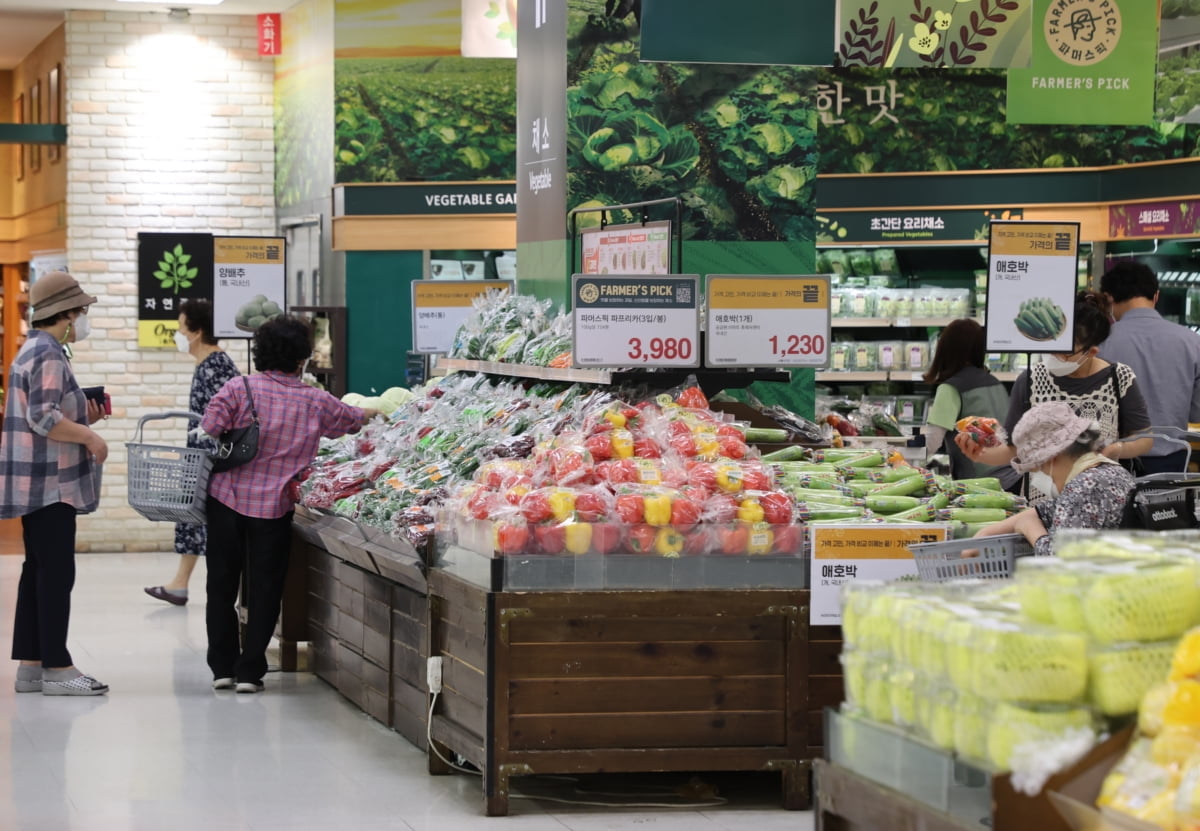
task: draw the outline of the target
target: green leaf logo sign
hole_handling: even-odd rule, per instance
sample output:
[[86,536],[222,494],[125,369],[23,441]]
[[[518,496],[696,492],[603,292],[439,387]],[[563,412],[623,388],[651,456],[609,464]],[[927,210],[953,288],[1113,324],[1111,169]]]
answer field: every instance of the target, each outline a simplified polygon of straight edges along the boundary
[[174,294],[178,296],[180,288],[190,288],[198,272],[197,268],[187,266],[193,256],[185,253],[181,244],[177,244],[173,250],[164,251],[161,259],[158,263],[158,269],[154,273],[154,277],[160,281],[162,290],[172,289]]

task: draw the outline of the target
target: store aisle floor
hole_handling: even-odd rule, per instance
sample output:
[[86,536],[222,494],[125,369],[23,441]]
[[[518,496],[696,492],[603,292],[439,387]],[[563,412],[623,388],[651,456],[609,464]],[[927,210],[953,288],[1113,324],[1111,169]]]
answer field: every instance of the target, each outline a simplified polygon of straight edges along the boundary
[[[12,692],[16,663],[0,660],[0,705],[4,718],[0,748],[0,827],[9,831],[128,830],[221,831],[478,831],[508,827],[529,831],[785,831],[812,831],[812,814],[781,811],[776,775],[705,775],[703,783],[715,785],[729,804],[705,809],[602,808],[514,798],[509,818],[484,818],[479,781],[469,776],[429,777],[423,754],[397,734],[361,713],[325,683],[308,673],[269,673],[264,694],[251,696],[212,691],[205,661],[203,567],[193,578],[194,601],[185,607],[169,607],[142,594],[141,587],[163,581],[175,568],[174,554],[80,554],[69,645],[78,666],[111,685],[110,695],[93,698],[52,698]],[[666,776],[592,777],[585,784],[592,796],[578,796],[573,784],[548,778],[513,780],[517,789],[562,799],[653,802],[686,779]],[[0,557],[0,639],[7,654],[11,640],[13,605],[22,557]],[[598,796],[597,791],[639,792],[637,797]]]

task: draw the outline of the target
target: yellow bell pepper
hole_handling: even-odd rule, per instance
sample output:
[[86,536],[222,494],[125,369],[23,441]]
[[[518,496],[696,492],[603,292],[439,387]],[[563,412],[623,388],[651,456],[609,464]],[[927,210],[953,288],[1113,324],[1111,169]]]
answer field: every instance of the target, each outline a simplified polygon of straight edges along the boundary
[[575,508],[575,492],[563,489],[556,489],[550,493],[548,500],[554,519],[559,522],[565,521],[573,516]]
[[741,469],[735,465],[724,464],[717,467],[715,478],[717,486],[722,490],[728,492],[737,492],[743,489],[743,478]]
[[665,527],[659,529],[656,535],[654,547],[656,553],[663,557],[672,558],[679,557],[685,542],[684,537],[672,527]]
[[1163,726],[1200,726],[1200,683],[1192,680],[1182,680],[1175,683],[1163,712]]
[[644,496],[644,514],[646,523],[655,526],[666,526],[671,524],[671,516],[672,508],[670,496],[664,493],[652,494]]
[[632,458],[634,451],[634,445],[632,433],[623,429],[615,429],[611,431],[610,443],[612,448],[612,454],[614,458],[621,459]]
[[751,528],[746,552],[751,555],[769,554],[772,549],[774,541],[774,535],[769,524],[764,522],[757,522]]
[[627,420],[624,414],[614,409],[609,409],[604,412],[604,418],[616,429],[624,428],[627,424]]
[[696,447],[696,454],[700,459],[711,460],[716,459],[720,454],[720,446],[714,433],[706,430],[702,430],[694,433],[694,440]]
[[737,511],[737,515],[738,519],[749,523],[756,523],[761,522],[764,518],[764,513],[763,509],[759,503],[752,499],[746,499],[741,502]]
[[567,551],[572,554],[579,555],[586,554],[590,548],[592,533],[592,524],[576,522],[566,525],[565,530],[565,546]]
[[1200,627],[1187,632],[1179,643],[1174,654],[1170,676],[1170,680],[1181,680],[1200,676]]

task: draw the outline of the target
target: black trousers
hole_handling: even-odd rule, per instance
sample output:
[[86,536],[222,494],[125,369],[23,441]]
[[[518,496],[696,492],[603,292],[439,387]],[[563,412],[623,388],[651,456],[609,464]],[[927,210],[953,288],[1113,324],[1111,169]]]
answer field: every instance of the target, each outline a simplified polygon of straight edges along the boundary
[[71,594],[75,580],[75,557],[76,511],[73,506],[60,502],[39,509],[22,517],[25,557],[18,585],[13,636],[12,658],[16,660],[39,661],[46,667],[59,668],[73,666],[73,661],[67,647]]
[[[232,677],[239,681],[260,682],[267,671],[266,652],[279,617],[290,552],[292,512],[280,518],[268,519],[249,517],[239,513],[210,496],[207,501],[207,595],[206,624],[208,640],[207,661],[214,678]],[[239,623],[236,605],[243,574],[245,574],[247,619],[243,640],[239,648]]]

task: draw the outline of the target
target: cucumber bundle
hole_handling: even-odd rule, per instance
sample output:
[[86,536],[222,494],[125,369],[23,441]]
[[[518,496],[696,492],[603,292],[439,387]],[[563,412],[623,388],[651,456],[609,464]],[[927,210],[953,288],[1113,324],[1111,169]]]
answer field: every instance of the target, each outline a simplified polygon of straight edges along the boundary
[[1014,323],[1020,333],[1030,339],[1040,341],[1052,340],[1061,334],[1066,324],[1065,312],[1048,298],[1029,298],[1020,304]]

